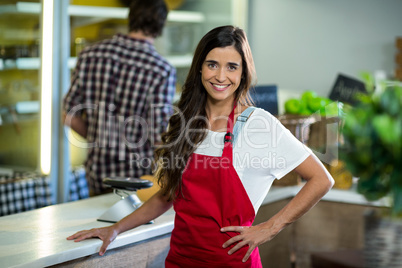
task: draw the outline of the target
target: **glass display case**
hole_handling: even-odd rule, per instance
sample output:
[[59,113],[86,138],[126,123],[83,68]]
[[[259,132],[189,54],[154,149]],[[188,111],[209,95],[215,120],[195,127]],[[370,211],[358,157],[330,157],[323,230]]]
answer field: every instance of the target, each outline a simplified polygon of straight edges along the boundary
[[[52,172],[57,173],[57,168],[51,168],[51,159],[56,155],[52,150],[57,142],[52,133],[57,134],[53,129],[52,118],[58,115],[52,110],[54,81],[53,72],[58,70],[53,68],[53,53],[54,49],[53,34],[53,2],[48,0],[29,0],[22,2],[11,0],[0,1],[0,163],[0,196],[4,197],[0,201],[0,216],[38,208],[55,203],[57,195],[57,177]],[[42,50],[48,53],[44,58]]]
[[40,45],[40,13],[38,9],[39,1],[35,1],[20,3],[13,1],[2,1],[8,4],[0,4],[0,48],[0,167],[3,173],[9,173],[15,170],[34,170],[38,169],[39,145],[39,133],[40,83],[39,79],[40,63],[39,57]]

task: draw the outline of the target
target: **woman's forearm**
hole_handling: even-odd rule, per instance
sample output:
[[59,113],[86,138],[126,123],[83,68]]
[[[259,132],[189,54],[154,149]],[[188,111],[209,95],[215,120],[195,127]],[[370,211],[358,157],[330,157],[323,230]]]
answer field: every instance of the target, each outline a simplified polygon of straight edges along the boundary
[[284,228],[297,220],[317,204],[320,199],[327,193],[332,186],[331,181],[320,178],[313,178],[308,181],[289,203],[284,207],[275,215],[272,218],[268,220],[270,227],[274,229],[278,233]]
[[301,165],[296,168],[296,171],[307,181],[302,188],[289,203],[270,219],[266,223],[277,232],[279,232],[288,225],[294,222],[302,216],[313,207],[317,204],[320,199],[330,190],[334,183],[333,179],[321,162],[315,155],[310,155]]
[[115,227],[119,234],[121,233],[141,225],[145,224],[154,219],[158,217],[164,213],[172,207],[172,201],[167,201],[167,198],[161,194],[161,191],[159,191],[155,194],[141,206],[132,213],[127,216],[115,224]]

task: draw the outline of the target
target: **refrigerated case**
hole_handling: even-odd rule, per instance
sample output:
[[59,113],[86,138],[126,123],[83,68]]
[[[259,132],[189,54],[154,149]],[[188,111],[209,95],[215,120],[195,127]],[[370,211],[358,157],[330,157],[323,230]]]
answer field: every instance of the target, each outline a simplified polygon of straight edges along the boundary
[[16,4],[0,5],[0,55],[0,157],[0,166],[5,174],[15,169],[36,170],[38,164],[39,148],[38,144],[39,138],[39,99],[40,95],[39,80],[40,19],[40,12],[30,12],[31,8],[38,5],[38,1],[35,3],[28,3],[24,6],[20,6],[17,8]]
[[58,69],[53,66],[54,61],[53,6],[52,1],[32,1],[20,2],[9,0],[0,2],[0,49],[1,55],[0,66],[0,173],[1,215],[5,215],[41,207],[55,203],[57,195],[57,176],[53,176],[57,171],[57,163],[50,160],[55,156],[53,149],[57,143],[55,125],[52,121],[57,114],[53,97],[58,97],[52,92],[55,87],[53,73],[57,73]]
[[[70,183],[69,178],[72,165],[80,165],[85,157],[85,149],[73,147],[68,140],[68,132],[61,122],[61,101],[69,88],[71,72],[75,65],[77,55],[85,46],[109,37],[118,32],[125,33],[128,11],[121,0],[61,0],[57,1],[47,0],[28,0],[24,1],[6,0],[0,4],[0,22],[1,26],[0,39],[1,58],[0,69],[0,171],[6,172],[12,170],[32,170],[51,179],[53,197],[56,202],[64,202],[68,200]],[[180,90],[192,60],[192,54],[200,38],[212,28],[221,25],[233,24],[247,29],[247,0],[185,0],[175,9],[170,11],[167,24],[161,37],[156,40],[155,45],[158,51],[177,68],[178,79],[176,100],[180,95]],[[71,159],[81,159],[76,164]],[[50,28],[44,30],[41,25]],[[70,153],[76,154],[71,158]]]

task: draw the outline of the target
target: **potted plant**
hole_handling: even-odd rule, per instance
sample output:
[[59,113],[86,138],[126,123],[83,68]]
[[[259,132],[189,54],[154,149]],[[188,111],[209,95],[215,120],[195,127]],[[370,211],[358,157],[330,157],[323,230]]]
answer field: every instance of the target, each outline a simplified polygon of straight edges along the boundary
[[366,87],[368,91],[368,95],[360,95],[358,105],[346,108],[342,131],[344,142],[341,152],[341,158],[346,163],[346,167],[354,176],[358,177],[357,191],[370,201],[374,201],[383,198],[389,199],[389,209],[385,209],[381,215],[366,215],[365,224],[365,257],[367,267],[402,267],[402,87],[400,82],[390,81],[384,82],[374,90],[372,76],[366,75]]

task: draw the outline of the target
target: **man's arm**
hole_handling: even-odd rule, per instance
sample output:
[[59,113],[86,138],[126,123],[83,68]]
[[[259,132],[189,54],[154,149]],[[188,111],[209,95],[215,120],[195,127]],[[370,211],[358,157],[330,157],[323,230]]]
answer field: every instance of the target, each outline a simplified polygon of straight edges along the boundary
[[68,126],[81,136],[84,138],[88,137],[87,136],[87,128],[88,128],[86,123],[80,116],[76,116],[66,115],[64,112],[63,115],[63,119],[62,117],[63,123],[67,126]]

